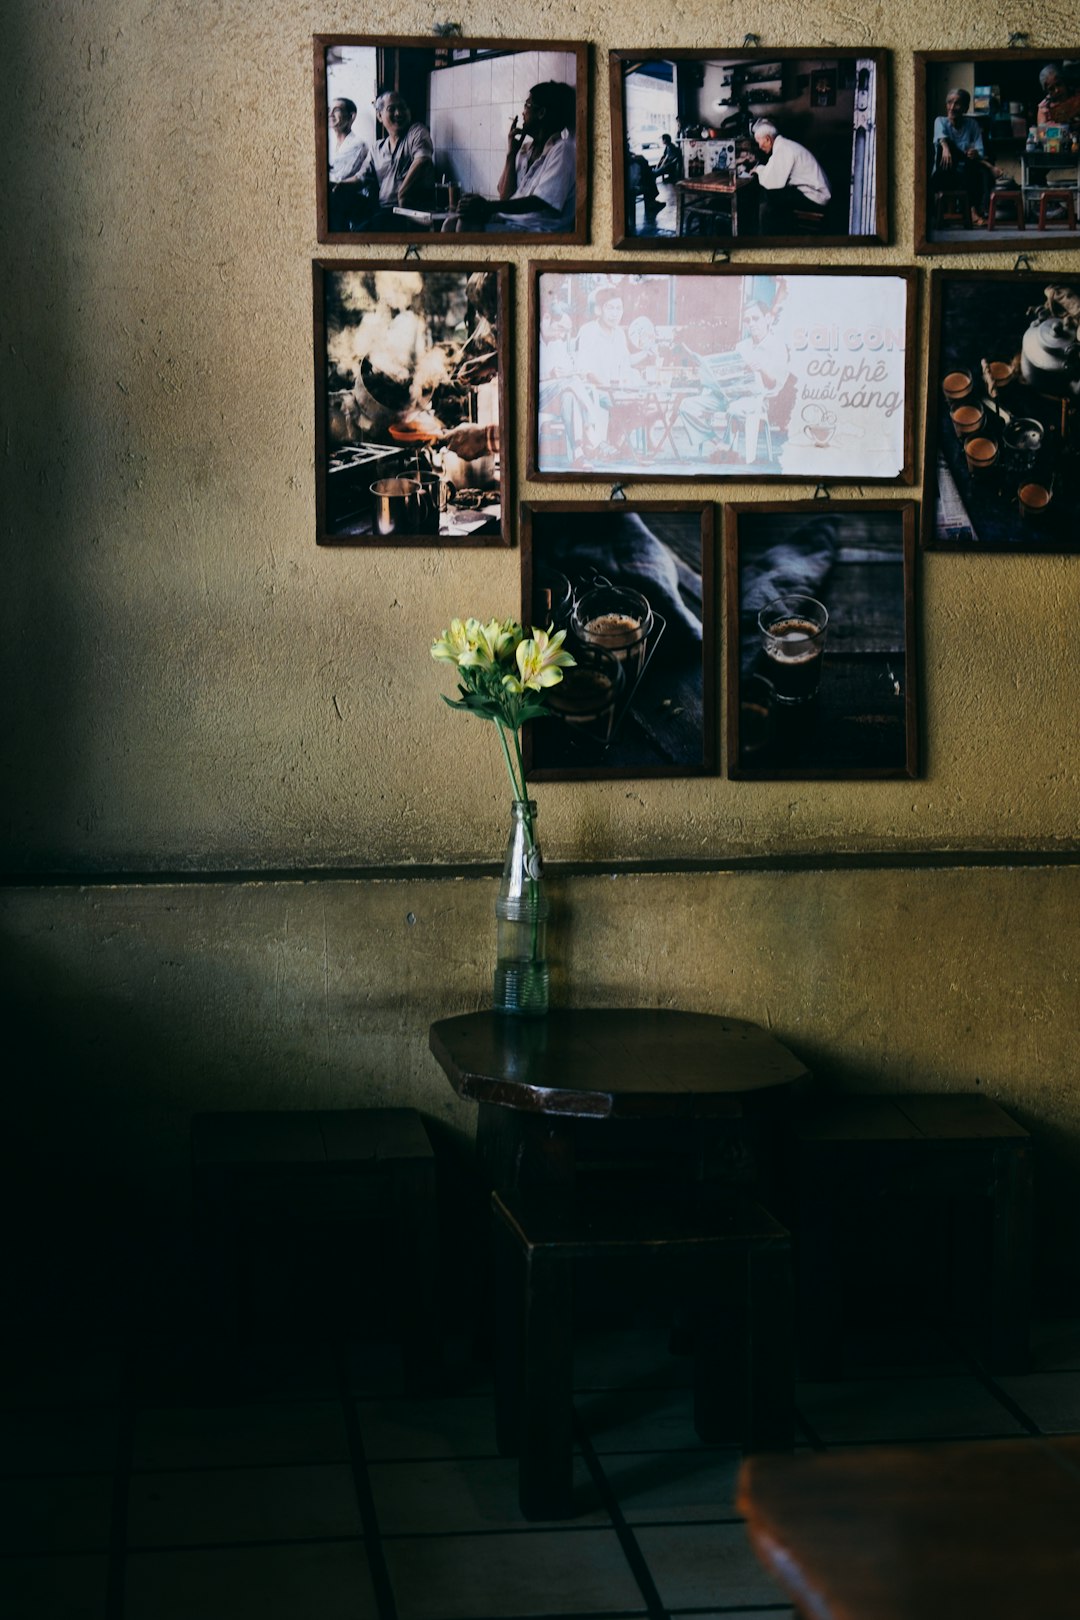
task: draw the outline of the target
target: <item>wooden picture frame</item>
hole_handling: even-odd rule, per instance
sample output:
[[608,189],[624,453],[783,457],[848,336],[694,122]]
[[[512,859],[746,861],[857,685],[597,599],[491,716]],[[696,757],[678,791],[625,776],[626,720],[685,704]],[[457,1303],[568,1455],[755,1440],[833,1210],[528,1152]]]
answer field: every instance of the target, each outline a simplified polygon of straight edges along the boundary
[[505,446],[509,443],[507,368],[511,266],[499,263],[334,261],[313,263],[316,515],[318,544],[435,546],[510,545]]
[[911,778],[918,774],[914,585],[916,504],[911,501],[734,503],[725,509],[727,772],[731,779],[844,779]]
[[[530,243],[584,244],[588,233],[589,47],[583,42],[322,34],[313,37],[314,59],[317,238],[320,243],[357,244],[439,241],[448,245]],[[511,181],[510,214],[481,205],[497,201],[512,119],[520,121],[531,89],[544,85],[548,94],[532,98],[533,129],[520,145],[519,180]],[[407,103],[402,136],[383,122],[376,104],[384,93]],[[534,139],[542,142],[540,156],[529,162]],[[403,138],[407,144],[403,158],[395,158]],[[528,194],[533,206],[521,209]]]
[[924,548],[976,552],[1080,552],[1080,272],[937,271],[931,277],[931,331],[924,461]]
[[566,644],[578,662],[551,694],[553,715],[526,727],[526,769],[530,781],[706,775],[716,770],[716,655],[714,565],[714,509],[710,503],[608,501],[524,502],[520,508],[523,624],[567,630]]
[[722,481],[910,483],[914,480],[913,427],[917,271],[910,267],[830,269],[790,266],[747,269],[732,265],[560,261],[530,263],[527,476],[540,481],[611,482],[615,479]]
[[[1080,118],[1080,44],[1072,52],[1015,48],[979,51],[941,50],[915,53],[915,130],[919,144],[915,164],[916,254],[1041,251],[1080,245],[1080,150],[1074,148],[1067,122]],[[1064,127],[1056,122],[1053,97],[1066,89]],[[969,97],[966,109],[959,101],[951,114],[946,104],[952,90]],[[939,142],[940,119],[948,119],[955,133]],[[978,140],[965,146],[966,124],[974,121]],[[1040,75],[1057,69],[1057,86],[1043,85]]]
[[[646,243],[650,249],[821,247],[884,245],[889,239],[887,187],[889,56],[885,50],[824,46],[819,48],[612,51],[609,60],[613,185],[613,236],[616,249]],[[763,148],[754,140],[753,125],[760,120],[772,121],[779,139]]]

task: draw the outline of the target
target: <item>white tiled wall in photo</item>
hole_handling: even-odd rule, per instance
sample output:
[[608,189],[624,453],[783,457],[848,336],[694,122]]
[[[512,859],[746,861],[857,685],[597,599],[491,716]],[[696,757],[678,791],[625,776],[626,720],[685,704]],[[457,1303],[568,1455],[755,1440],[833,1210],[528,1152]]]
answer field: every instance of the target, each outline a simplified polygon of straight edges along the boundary
[[576,58],[572,53],[530,50],[434,70],[430,77],[430,126],[435,149],[435,169],[460,185],[463,190],[494,198],[506,156],[508,131],[513,117],[520,117],[526,96],[535,84],[550,80],[576,85]]

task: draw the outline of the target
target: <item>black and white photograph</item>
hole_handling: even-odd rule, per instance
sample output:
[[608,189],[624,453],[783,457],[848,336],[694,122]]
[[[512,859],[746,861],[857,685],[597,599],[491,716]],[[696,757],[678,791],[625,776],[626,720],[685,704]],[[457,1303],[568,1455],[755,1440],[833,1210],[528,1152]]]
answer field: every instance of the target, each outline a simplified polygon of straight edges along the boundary
[[940,272],[933,275],[930,386],[925,467],[926,546],[971,551],[1079,551],[1080,539],[1080,276],[1027,272]]
[[653,479],[765,479],[911,481],[911,365],[915,272],[856,269],[846,273],[780,268],[743,273],[729,266],[657,269],[654,264],[570,264],[565,261],[530,265],[529,474],[538,478],[609,481],[613,474]]
[[507,324],[509,267],[497,264],[429,266],[315,262],[314,273],[317,540],[322,544],[413,545],[509,544],[504,515],[505,328]]
[[920,145],[916,157],[916,251],[924,253],[987,251],[1045,251],[1080,243],[1080,48],[1063,52],[1012,48],[973,55],[942,51],[916,53],[916,130]]
[[715,679],[714,666],[713,509],[709,505],[611,502],[527,502],[521,507],[522,624],[566,632],[564,645],[576,661],[549,692],[550,715],[527,727],[526,765],[529,779],[683,776],[705,773],[715,768]]
[[912,502],[832,504],[820,501],[729,506],[726,510],[728,775],[733,778],[849,778],[910,777],[917,774],[913,583],[915,510]]
[[645,238],[651,246],[731,244],[810,246],[883,243],[889,238],[885,186],[887,79],[885,51],[827,48],[819,52],[801,49],[650,53],[612,52],[610,58],[613,145],[615,246]]
[[435,236],[457,242],[528,241],[537,236],[559,243],[585,242],[587,223],[588,48],[584,43],[351,36],[315,36],[315,74],[318,240],[322,242],[421,240]]

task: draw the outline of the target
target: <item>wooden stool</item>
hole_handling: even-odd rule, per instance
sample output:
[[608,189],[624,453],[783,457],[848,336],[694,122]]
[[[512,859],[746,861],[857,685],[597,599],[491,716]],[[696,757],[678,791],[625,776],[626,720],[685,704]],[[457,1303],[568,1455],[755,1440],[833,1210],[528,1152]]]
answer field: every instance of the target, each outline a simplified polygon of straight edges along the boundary
[[1013,210],[1015,227],[1023,231],[1026,227],[1025,211],[1023,193],[1019,190],[1009,190],[1007,191],[995,191],[990,194],[987,218],[987,228],[991,230],[995,228],[999,208],[1006,205]]
[[941,228],[950,224],[959,224],[969,230],[972,226],[972,217],[970,203],[967,191],[963,188],[942,190],[937,195],[935,210],[935,225]]
[[820,235],[824,233],[826,216],[824,212],[816,210],[801,210],[797,208],[792,211],[792,217],[795,222],[798,234],[803,235]]
[[692,1297],[703,1314],[697,1340],[694,1419],[698,1434],[709,1443],[739,1438],[747,1450],[793,1447],[790,1236],[762,1207],[745,1200],[731,1201],[699,1214],[679,1208],[679,1199],[606,1198],[583,1204],[568,1215],[509,1205],[496,1193],[492,1199],[496,1253],[497,1321],[496,1410],[498,1446],[503,1455],[519,1454],[519,1499],[523,1515],[528,1519],[568,1517],[572,1514],[573,1262],[633,1262],[634,1275],[670,1264],[693,1285]]
[[1041,231],[1047,229],[1047,203],[1052,202],[1059,202],[1064,204],[1066,211],[1066,228],[1071,231],[1076,230],[1076,210],[1073,190],[1069,189],[1045,189],[1040,195],[1037,228]]
[[[318,1227],[339,1232],[351,1223],[369,1229],[381,1223],[395,1252],[396,1312],[409,1383],[422,1386],[429,1384],[437,1355],[438,1245],[434,1155],[420,1115],[409,1108],[333,1111],[231,1112],[196,1114],[192,1121],[192,1153],[197,1227],[212,1310],[219,1326],[239,1337],[244,1265],[253,1244],[266,1241],[268,1232]],[[385,1308],[380,1300],[371,1306],[382,1315]]]
[[[822,1099],[793,1127],[797,1207],[796,1225],[800,1371],[807,1378],[839,1377],[842,1364],[844,1268],[843,1235],[872,1226],[874,1201],[935,1198],[964,1201],[989,1218],[990,1236],[988,1365],[997,1372],[1019,1372],[1027,1366],[1029,1343],[1029,1278],[1031,1254],[1032,1167],[1029,1135],[987,1096],[959,1095],[848,1096]],[[971,1254],[965,1248],[955,1281],[972,1273]]]

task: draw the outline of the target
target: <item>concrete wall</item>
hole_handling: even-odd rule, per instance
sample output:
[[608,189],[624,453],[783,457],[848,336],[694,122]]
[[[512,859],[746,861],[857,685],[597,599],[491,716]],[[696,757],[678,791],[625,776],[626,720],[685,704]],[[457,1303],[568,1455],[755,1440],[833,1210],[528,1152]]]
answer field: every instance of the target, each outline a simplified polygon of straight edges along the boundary
[[[378,26],[354,7],[226,0],[63,0],[47,7],[17,0],[2,12],[4,193],[2,355],[3,867],[25,883],[6,893],[3,926],[15,1019],[34,1038],[12,1091],[59,1135],[120,1155],[146,1178],[179,1167],[192,1106],[403,1098],[467,1130],[424,1046],[430,1017],[485,1004],[491,967],[490,880],[468,872],[500,853],[508,793],[493,736],[443,708],[427,644],[455,614],[517,611],[518,552],[315,549],[310,275],[315,239],[311,34]],[[677,1004],[761,1018],[839,1084],[988,1090],[1037,1128],[1060,1213],[1080,1145],[1075,1073],[1076,867],[1008,865],[1008,855],[1076,854],[1076,648],[1067,630],[1080,590],[1076,557],[927,557],[919,573],[925,773],[919,782],[786,784],[702,780],[545,785],[540,795],[546,856],[586,870],[556,882],[559,999]],[[986,3],[952,21],[928,0],[849,12],[827,0],[722,13],[699,0],[661,14],[643,1],[553,0],[517,23],[518,33],[594,41],[592,246],[565,255],[605,256],[611,235],[606,46],[724,46],[757,29],[767,47],[825,40],[893,50],[893,246],[864,257],[882,265],[912,260],[913,48],[1003,46],[1006,26]],[[435,878],[171,886],[140,877],[413,866],[433,867]],[[861,858],[851,870],[605,875],[623,861],[724,863],[766,855],[823,861],[839,851]],[[1023,2],[1007,21],[1039,43],[1065,40],[1057,8]],[[523,465],[526,311],[516,299],[518,466]],[[876,871],[878,855],[954,855],[954,869]],[[426,33],[443,12],[405,0],[392,31]],[[477,4],[456,15],[473,35],[506,31],[499,9]],[[725,484],[715,498],[774,498],[773,490]],[[965,868],[970,851],[999,852],[1000,866]],[[1055,252],[1037,262],[1077,269],[1080,255]],[[34,887],[42,873],[67,875],[69,887]],[[102,873],[129,880],[80,888]]]

